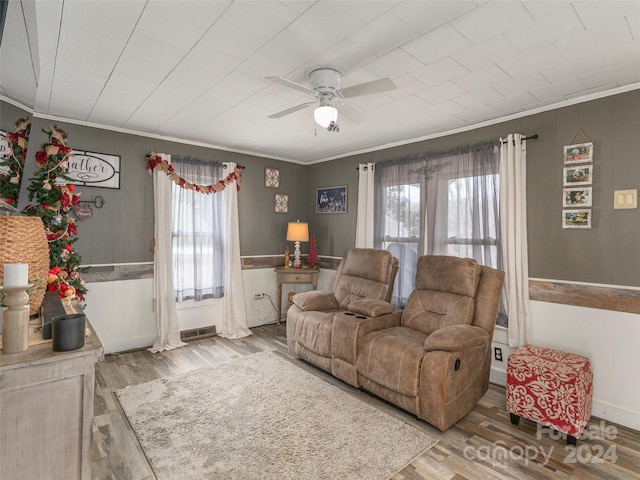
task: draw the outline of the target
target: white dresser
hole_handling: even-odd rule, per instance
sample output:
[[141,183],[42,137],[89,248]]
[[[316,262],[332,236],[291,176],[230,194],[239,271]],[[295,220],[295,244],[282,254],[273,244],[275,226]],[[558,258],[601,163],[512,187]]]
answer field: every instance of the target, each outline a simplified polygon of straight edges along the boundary
[[[47,479],[91,479],[91,441],[94,405],[95,363],[104,358],[103,346],[87,320],[88,335],[82,348],[66,352],[53,352],[51,342],[31,345],[27,351],[8,355],[0,353],[0,480]],[[72,304],[65,307],[67,313],[82,313],[78,304]]]

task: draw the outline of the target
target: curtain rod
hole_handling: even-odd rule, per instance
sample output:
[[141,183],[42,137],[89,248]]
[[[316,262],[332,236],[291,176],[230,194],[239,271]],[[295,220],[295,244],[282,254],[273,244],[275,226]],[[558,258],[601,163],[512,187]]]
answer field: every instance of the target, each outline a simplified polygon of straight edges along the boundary
[[[175,162],[180,163],[187,163],[201,165],[218,165],[225,169],[228,167],[224,162],[214,161],[213,162],[208,160],[191,157],[184,157],[176,156]],[[237,168],[245,169],[245,166],[237,164]]]
[[[539,138],[538,134],[534,134],[536,135],[526,136],[521,139],[523,140],[533,139],[537,139]],[[504,144],[508,143],[507,141],[503,141],[502,144]]]
[[[527,140],[532,139],[532,140],[540,138],[538,134],[533,134],[535,135],[527,136],[523,137],[522,140]],[[503,141],[502,144],[505,144],[509,142]],[[364,170],[368,169],[367,168],[365,165]],[[356,170],[359,170],[359,167],[356,167]]]

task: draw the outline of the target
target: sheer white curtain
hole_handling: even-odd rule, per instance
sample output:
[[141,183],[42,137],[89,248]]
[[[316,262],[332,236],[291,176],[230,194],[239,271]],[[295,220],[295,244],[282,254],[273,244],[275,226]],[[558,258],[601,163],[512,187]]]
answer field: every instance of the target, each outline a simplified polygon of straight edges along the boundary
[[495,143],[482,143],[457,149],[428,159],[426,171],[426,232],[427,242],[426,253],[436,255],[448,255],[473,258],[481,264],[501,269],[501,256],[498,248],[499,234],[499,164],[498,147]]
[[[157,330],[157,340],[149,350],[155,353],[187,345],[180,340],[180,334],[176,308],[175,295],[172,267],[173,262],[171,225],[172,219],[172,200],[171,196],[172,182],[165,172],[156,169],[152,172],[154,189],[154,233],[155,239],[154,262],[154,280],[153,291]],[[170,155],[159,154],[162,159],[170,162]]]
[[445,153],[424,154],[376,163],[375,186],[375,244],[377,248],[384,248],[392,252],[399,261],[400,268],[394,290],[394,301],[401,307],[414,289],[417,259],[424,254],[459,256],[473,258],[483,265],[501,268],[501,258],[499,246],[499,159],[497,143],[492,142],[457,148]]
[[515,348],[530,342],[530,310],[528,280],[529,276],[528,271],[527,217],[526,200],[526,142],[521,134],[511,134],[505,139],[501,139],[500,160],[500,207],[503,262],[505,273],[505,287],[503,296],[504,306],[509,319],[508,332],[508,346]]
[[[221,192],[216,194],[223,195],[224,203],[224,232],[223,236],[225,265],[225,294],[223,300],[223,318],[220,336],[232,339],[242,338],[252,334],[248,327],[246,315],[245,300],[241,269],[237,188],[237,181],[230,184]],[[225,163],[226,172],[233,172],[236,167],[236,163]]]
[[360,248],[374,248],[374,185],[375,163],[359,164],[358,198],[356,226],[356,236],[355,247]]
[[[181,302],[188,299],[198,301],[208,298],[221,298],[224,294],[224,258],[222,233],[225,220],[223,195],[215,194],[205,195],[195,190],[184,188],[172,181],[172,207],[173,270],[176,301]],[[222,163],[172,155],[172,164],[177,175],[192,183],[202,185],[210,185],[224,179],[224,171]]]
[[399,307],[404,306],[415,287],[416,266],[419,257],[424,254],[423,241],[425,203],[424,198],[425,161],[423,157],[418,158],[412,157],[396,160],[389,160],[376,163],[375,178],[374,235],[375,247],[388,250],[398,259],[399,267],[394,285],[392,302]]

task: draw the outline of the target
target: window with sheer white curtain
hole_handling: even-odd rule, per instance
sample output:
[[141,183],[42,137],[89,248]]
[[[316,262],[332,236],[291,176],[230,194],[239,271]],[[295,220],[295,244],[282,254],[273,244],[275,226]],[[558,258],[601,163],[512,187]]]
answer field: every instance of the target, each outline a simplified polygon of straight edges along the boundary
[[[222,237],[224,212],[222,194],[205,194],[184,188],[172,182],[172,248],[174,285],[176,301],[181,302],[188,299],[198,301],[208,298],[221,298],[224,294],[224,242]],[[223,165],[220,163],[173,155],[171,160],[175,173],[189,182],[207,185],[214,184],[223,178]]]
[[388,250],[398,259],[399,267],[394,286],[392,302],[399,306],[405,305],[409,295],[415,288],[416,265],[419,256],[423,255],[424,209],[424,176],[421,172],[421,163],[411,160],[383,161],[376,164],[374,187],[374,247]]
[[[400,267],[394,289],[394,302],[402,307],[415,287],[416,264],[418,257],[425,254],[448,255],[473,258],[482,264],[501,269],[499,213],[499,157],[497,145],[492,143],[482,143],[441,154],[416,156],[376,163],[375,220],[375,246],[389,250],[399,261]],[[498,323],[504,323],[507,318],[500,314]]]

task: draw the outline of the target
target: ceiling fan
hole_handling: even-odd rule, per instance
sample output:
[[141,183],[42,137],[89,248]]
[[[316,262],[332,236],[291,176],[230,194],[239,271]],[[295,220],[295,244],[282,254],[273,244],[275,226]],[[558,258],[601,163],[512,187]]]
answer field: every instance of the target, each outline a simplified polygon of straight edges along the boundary
[[394,83],[389,77],[341,89],[339,85],[345,73],[334,67],[320,67],[309,70],[306,74],[311,86],[306,86],[278,76],[270,76],[265,79],[300,91],[315,97],[315,100],[300,104],[269,116],[269,118],[280,118],[313,105],[318,105],[314,110],[314,119],[317,124],[331,131],[339,131],[337,125],[337,118],[338,112],[354,123],[360,123],[367,119],[365,115],[356,109],[344,103],[342,99],[350,98],[397,89]]

